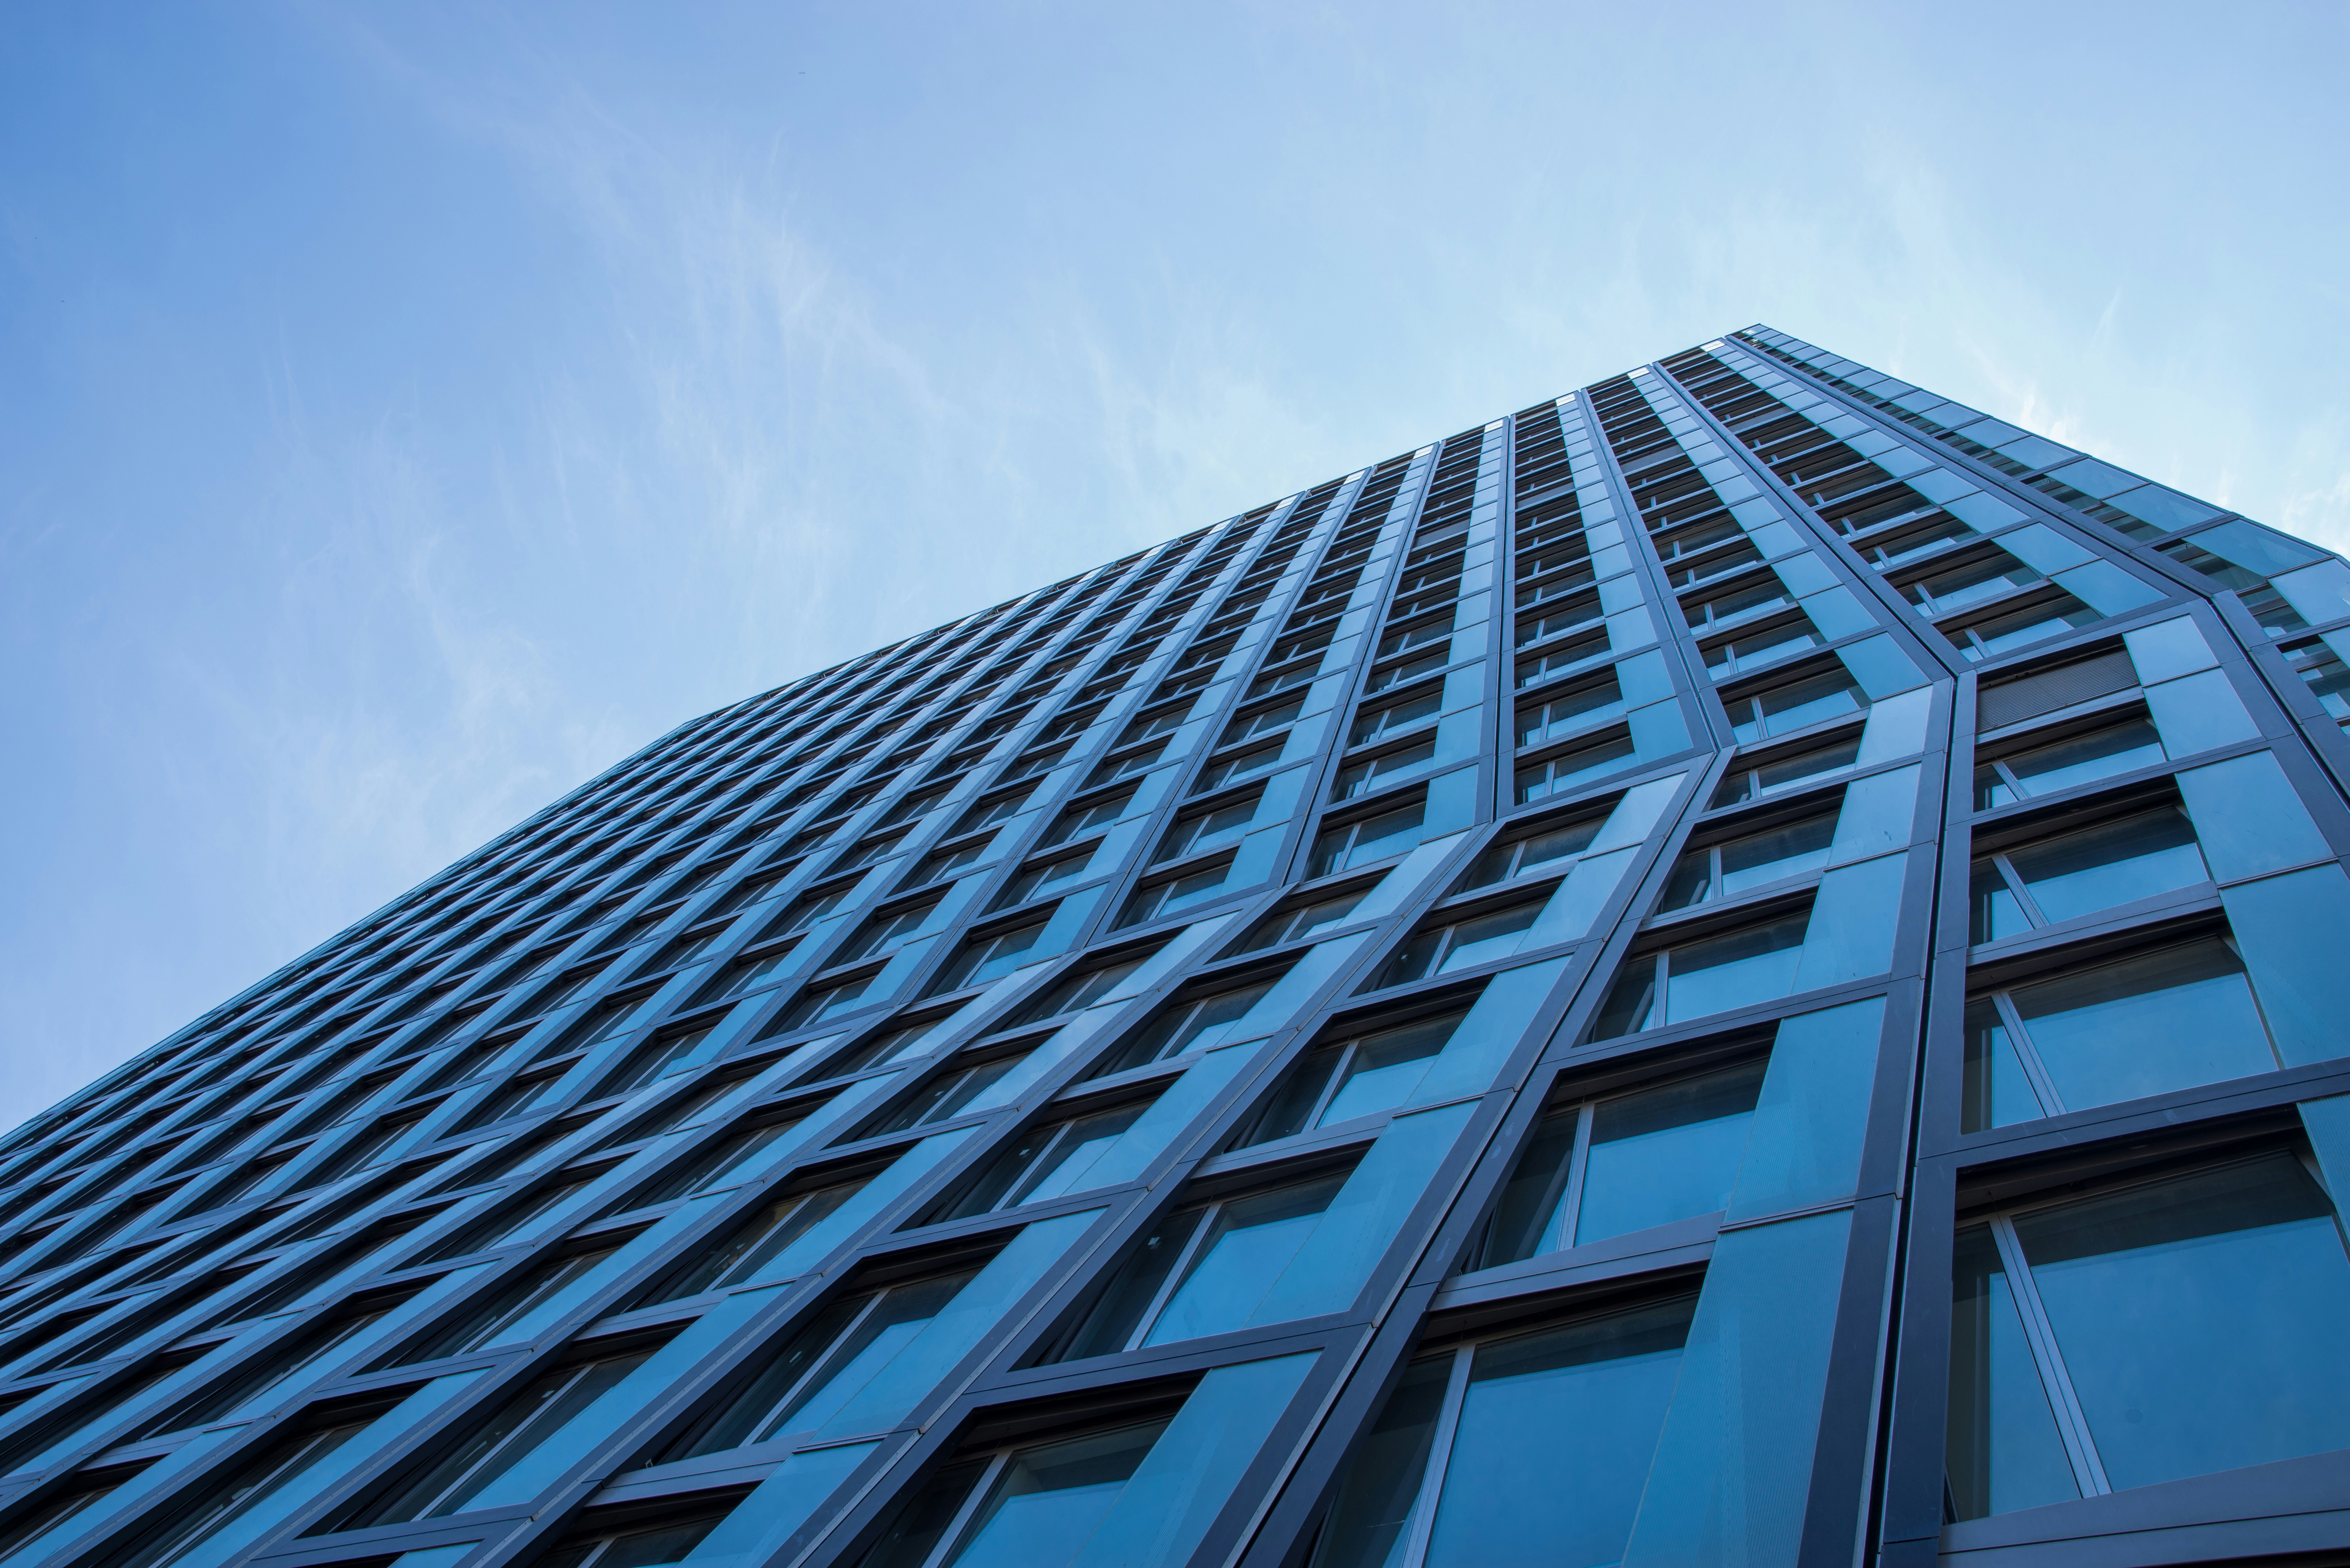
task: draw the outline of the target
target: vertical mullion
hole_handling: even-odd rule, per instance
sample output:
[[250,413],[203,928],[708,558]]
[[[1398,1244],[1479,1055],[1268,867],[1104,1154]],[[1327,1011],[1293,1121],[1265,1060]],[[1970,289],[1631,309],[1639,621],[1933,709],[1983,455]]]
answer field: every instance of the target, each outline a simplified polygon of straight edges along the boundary
[[1029,1168],[1006,1191],[1003,1199],[995,1204],[991,1211],[1000,1211],[1017,1207],[1026,1200],[1026,1195],[1040,1179],[1039,1173],[1047,1169],[1047,1161],[1054,1151],[1070,1134],[1074,1120],[1065,1120],[1054,1129],[1045,1145],[1031,1162]]
[[1564,1251],[1572,1244],[1586,1170],[1593,1127],[1596,1121],[1596,1104],[1587,1102],[1578,1108],[1576,1137],[1568,1165],[1566,1179],[1552,1222],[1545,1227],[1545,1238],[1555,1232],[1555,1243],[1545,1251]]
[[1359,1042],[1351,1040],[1346,1044],[1329,1078],[1318,1094],[1301,1131],[1312,1130],[1316,1126],[1343,1086],[1351,1063],[1359,1053]]
[[2011,1218],[2002,1214],[1989,1222],[2039,1374],[2083,1496],[2100,1495],[2112,1490],[2066,1368]]
[[921,1568],[941,1568],[959,1552],[973,1516],[1010,1463],[1011,1452],[1007,1449],[993,1455],[941,1532],[938,1544],[925,1556]]
[[1204,1238],[1211,1231],[1224,1204],[1220,1201],[1204,1210],[1191,1234],[1186,1240],[1169,1272],[1142,1314],[1125,1348],[1130,1350],[1137,1348],[1146,1341],[1158,1317],[1164,1310],[1196,1260]]
[[1422,1568],[1449,1465],[1451,1448],[1456,1434],[1474,1354],[1474,1345],[1462,1345],[1455,1351],[1437,1425],[1431,1436],[1430,1455],[1412,1512],[1404,1554],[1398,1568]]

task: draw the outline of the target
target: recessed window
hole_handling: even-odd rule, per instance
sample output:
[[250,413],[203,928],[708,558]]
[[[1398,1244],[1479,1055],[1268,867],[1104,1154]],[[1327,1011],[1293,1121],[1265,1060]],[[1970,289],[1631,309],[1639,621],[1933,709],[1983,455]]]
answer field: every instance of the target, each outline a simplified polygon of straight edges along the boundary
[[1854,766],[1858,761],[1859,735],[1856,732],[1847,738],[1791,754],[1770,755],[1759,761],[1738,757],[1717,791],[1708,809],[1718,809],[1749,801]]
[[1483,851],[1459,885],[1462,890],[1492,885],[1540,871],[1556,872],[1569,867],[1595,839],[1606,818],[1596,817],[1499,842]]
[[1433,737],[1347,765],[1338,773],[1329,797],[1335,802],[1357,798],[1401,774],[1415,770],[1433,761],[1436,753]]
[[957,837],[995,826],[1017,815],[1025,804],[1035,786],[1031,785],[1015,790],[995,794],[974,804],[956,825],[951,836]]
[[879,975],[879,971],[806,990],[783,1011],[763,1033],[770,1036],[785,1033],[820,1023],[861,1007]]
[[1337,1493],[1310,1568],[1450,1568],[1453,1565],[1539,1563],[1564,1568],[1596,1568],[1621,1561],[1648,1484],[1697,1300],[1685,1296],[1536,1332],[1494,1337],[1415,1360],[1373,1423]]
[[2043,574],[1994,546],[1986,546],[1981,554],[1969,553],[1974,558],[1954,565],[1945,565],[1898,585],[1904,597],[1929,618],[1954,612],[2044,580]]
[[1347,746],[1365,745],[1398,734],[1435,716],[1441,706],[1442,691],[1440,686],[1392,703],[1360,711],[1347,736]]
[[2210,877],[2191,825],[2182,811],[2166,805],[1981,857],[1974,863],[1970,885],[1970,940],[1979,945],[2203,882]]
[[926,1218],[924,1223],[936,1223],[1045,1201],[1086,1189],[1087,1174],[1150,1106],[1147,1100],[1056,1120],[1026,1130],[990,1163],[979,1179],[954,1201]]
[[980,838],[931,855],[919,863],[899,887],[907,890],[934,883],[954,875],[983,859],[990,848],[991,839]]
[[1275,739],[1213,761],[1203,769],[1192,787],[1192,794],[1206,794],[1243,781],[1274,766],[1281,760],[1284,748],[1284,742]]
[[2144,717],[2133,717],[1980,762],[1974,774],[1975,804],[1978,810],[2004,805],[2030,796],[2051,794],[2166,761],[2159,735]]
[[1735,739],[1743,744],[1860,711],[1866,702],[1853,679],[1839,666],[1760,691],[1746,691],[1723,699]]
[[831,957],[830,963],[851,962],[893,950],[919,932],[938,906],[939,900],[934,898],[873,916],[859,932]]
[[1059,1359],[1075,1359],[1217,1334],[1242,1327],[1318,1224],[1346,1179],[1342,1172],[1264,1190],[1181,1207],[1151,1230],[1119,1269]]
[[1017,1091],[1018,1084],[1010,1077],[1028,1054],[1023,1052],[974,1063],[951,1065],[934,1075],[888,1115],[858,1132],[859,1139],[934,1125],[967,1114],[991,1109],[1009,1101]]
[[1789,596],[1776,576],[1766,572],[1757,578],[1724,587],[1710,594],[1693,596],[1681,601],[1685,618],[1691,630],[1701,631],[1739,618],[1790,603]]
[[943,970],[931,989],[934,993],[953,991],[995,980],[1021,966],[1045,929],[1045,921],[1041,919],[1014,929],[970,939]]
[[1126,790],[1115,794],[1074,805],[1064,812],[1044,836],[1042,846],[1050,846],[1070,841],[1117,821],[1132,798],[1133,791]]
[[1443,667],[1447,660],[1446,654],[1440,650],[1373,670],[1367,680],[1364,691],[1366,696],[1384,691],[1417,680]]
[[1151,857],[1154,864],[1178,859],[1235,842],[1253,821],[1262,795],[1261,788],[1238,800],[1227,802],[1204,811],[1195,811],[1178,817],[1164,835]]
[[[616,1253],[617,1244],[576,1253],[535,1267],[507,1287],[485,1293],[484,1298],[462,1310],[456,1317],[375,1365],[379,1368],[431,1361],[470,1353],[497,1343],[504,1333]],[[305,1358],[305,1364],[319,1359],[315,1354]]]
[[631,1309],[684,1298],[759,1279],[767,1266],[817,1223],[836,1212],[871,1183],[871,1171],[850,1178],[809,1187],[764,1203],[722,1242],[695,1252],[629,1303]]
[[1659,911],[1679,909],[1735,898],[1762,886],[1819,870],[1826,865],[1835,836],[1838,812],[1832,809],[1793,822],[1687,850],[1676,864],[1659,905]]
[[1014,1023],[1025,1023],[1060,1016],[1090,1007],[1138,972],[1159,950],[1155,946],[1118,960],[1075,971],[1058,980],[1014,1014]]
[[1232,865],[1229,856],[1176,877],[1144,884],[1129,897],[1113,925],[1117,929],[1147,922],[1216,895],[1223,888],[1230,876]]
[[562,1544],[536,1563],[532,1568],[642,1568],[646,1565],[679,1563],[727,1517],[733,1505],[732,1500],[719,1506],[698,1508],[650,1521],[640,1521],[623,1527],[568,1534]]
[[2026,607],[1994,615],[1963,626],[1944,624],[1939,628],[1968,660],[1980,660],[2103,619],[2101,614],[2068,594],[2058,591]]
[[1620,682],[1612,670],[1562,691],[1553,693],[1538,703],[1523,704],[1516,710],[1516,744],[1522,748],[1565,736],[1621,713],[1625,706]]
[[1347,1035],[1315,1047],[1294,1066],[1276,1093],[1235,1143],[1243,1147],[1294,1136],[1307,1130],[1390,1110],[1408,1102],[1466,1015],[1457,1012],[1403,1024]]
[[667,1464],[820,1429],[865,1388],[889,1359],[938,1316],[980,1272],[973,1267],[878,1289],[849,1293],[826,1306],[779,1347],[763,1366],[740,1368],[733,1385],[741,1391],[721,1401],[642,1459],[642,1467]]
[[1255,951],[1299,940],[1345,922],[1371,889],[1364,887],[1314,902],[1281,910],[1263,919],[1231,950],[1235,953]]
[[1515,645],[1521,647],[1563,636],[1599,624],[1605,613],[1597,592],[1589,592],[1544,604],[1539,614],[1533,613],[1533,606],[1522,604],[1516,621]]
[[1508,957],[1516,951],[1537,919],[1548,898],[1547,890],[1539,895],[1421,929],[1394,955],[1364,989],[1371,990],[1403,984]]
[[649,1347],[558,1366],[539,1375],[504,1405],[463,1425],[463,1439],[438,1460],[379,1501],[338,1522],[336,1529],[350,1529],[446,1516],[462,1511],[652,1356]]
[[2280,1066],[2242,965],[2230,944],[2214,936],[1981,992],[1970,1000],[1966,1014],[1966,1078],[1961,1124],[1968,1132],[2275,1070]]
[[1297,718],[1302,709],[1303,697],[1299,696],[1277,704],[1238,715],[1228,723],[1216,742],[1216,749],[1221,749],[1284,729]]
[[1719,1211],[1726,1207],[1759,1097],[1765,1064],[1760,1060],[1566,1106],[1543,1118],[1503,1194],[1476,1265],[1491,1267]]
[[1955,1243],[1947,1462],[1950,1506],[1959,1519],[1974,1518],[2350,1447],[2350,1347],[2340,1329],[2350,1317],[2350,1270],[2334,1207],[2295,1154],[2281,1151],[2081,1199],[2019,1207],[1960,1228]]
[[1394,810],[1326,828],[1315,840],[1307,872],[1309,877],[1326,876],[1403,851],[1418,843],[1425,818],[1425,801],[1416,801]]
[[1522,805],[1570,790],[1583,782],[1616,771],[1638,759],[1638,750],[1629,733],[1619,731],[1518,769],[1514,775],[1515,798]]
[[1596,1025],[1593,1039],[1607,1038],[1724,1012],[1790,994],[1809,920],[1807,910],[1749,925],[1628,959]]
[[1084,875],[1099,844],[1094,844],[1065,856],[1031,862],[1017,872],[993,903],[993,909],[1010,909],[1054,890]]
[[1024,1568],[1054,1568],[1070,1563],[1111,1511],[1170,1423],[1158,1420],[1004,1449],[949,1464],[899,1511],[858,1568],[951,1568],[951,1564],[1023,1564]]
[[824,1077],[843,1076],[912,1057],[931,1044],[946,1025],[959,1016],[962,1009],[954,1007],[946,1012],[885,1028],[827,1064]]
[[1097,765],[1087,780],[1085,787],[1092,788],[1144,772],[1156,763],[1164,753],[1168,742],[1162,741],[1114,755]]
[[1108,1075],[1198,1051],[1211,1050],[1229,1041],[1239,1023],[1272,989],[1275,980],[1269,978],[1180,999],[1165,1004],[1094,1075]]

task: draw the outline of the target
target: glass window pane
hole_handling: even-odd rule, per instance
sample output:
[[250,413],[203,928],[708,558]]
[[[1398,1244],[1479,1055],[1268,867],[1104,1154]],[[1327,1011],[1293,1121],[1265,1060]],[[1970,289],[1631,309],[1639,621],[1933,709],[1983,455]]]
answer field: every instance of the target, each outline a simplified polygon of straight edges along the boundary
[[1313,1568],[1384,1568],[1399,1560],[1418,1499],[1452,1363],[1450,1354],[1414,1363],[1389,1397],[1350,1466],[1313,1560]]
[[2109,1480],[2119,1490],[2350,1446],[2350,1267],[2330,1204],[2295,1158],[2283,1154],[2019,1217],[2015,1227]]
[[2183,814],[2167,806],[2013,852],[2010,858],[2048,920],[2061,921],[2207,880],[2208,875],[2191,826]]
[[1975,862],[1970,888],[1970,943],[1982,944],[2028,931],[2032,925],[1996,865],[1990,860]]
[[1581,1114],[1578,1106],[1544,1117],[1502,1193],[1477,1268],[1493,1267],[1536,1254],[1552,1226],[1556,1202],[1564,1185],[1566,1168],[1573,1156]]
[[797,1391],[766,1415],[746,1441],[766,1441],[789,1432],[818,1429],[879,1374],[977,1275],[974,1270],[893,1289],[825,1355],[824,1363]]
[[1014,1454],[979,1511],[971,1530],[948,1561],[970,1568],[1055,1568],[1074,1561],[1124,1490],[1167,1424],[1157,1422],[1033,1448]]
[[1225,1332],[1242,1326],[1318,1223],[1344,1180],[1335,1177],[1230,1201],[1219,1210],[1191,1269],[1153,1324],[1143,1344],[1157,1345]]
[[1986,998],[1969,1003],[1964,1021],[1966,1041],[1960,1128],[1968,1133],[2038,1118],[2049,1113],[2043,1108],[2022,1068],[1996,1003]]
[[2140,719],[2131,721],[2054,742],[2003,759],[2028,794],[2043,794],[2165,761],[2165,753],[2152,725]]
[[1487,1568],[1504,1563],[1542,1563],[1547,1568],[1595,1568],[1621,1559],[1653,1458],[1692,1315],[1692,1297],[1555,1331],[1478,1347],[1425,1560],[1429,1568]]
[[1059,1141],[1009,1193],[1005,1206],[1044,1201],[1082,1189],[1088,1173],[1105,1152],[1139,1119],[1148,1106],[1139,1104],[1078,1119],[1070,1125]]
[[1458,1014],[1377,1033],[1361,1040],[1347,1070],[1347,1075],[1315,1125],[1327,1126],[1402,1105],[1424,1077],[1431,1060],[1442,1050],[1461,1021]]
[[1674,1023],[1726,1011],[1789,993],[1809,918],[1801,916],[1674,949],[1669,959],[1665,1022]]
[[1515,950],[1524,932],[1531,929],[1544,906],[1533,901],[1464,921],[1453,929],[1451,944],[1438,970],[1443,973],[1506,956]]
[[1989,1226],[1977,1225],[1960,1231],[1954,1258],[1950,1405],[1947,1415],[1947,1475],[1951,1504],[1958,1519],[1970,1519],[2074,1499],[2078,1490]]
[[1601,1103],[1596,1110],[1573,1241],[1578,1245],[1720,1210],[1726,1205],[1762,1084],[1765,1064],[1758,1062]]
[[2274,1070],[2278,1067],[2240,963],[2222,942],[2208,939],[2016,990],[2012,998],[2033,1045],[2065,1106],[2078,1109]]
[[1836,815],[1831,813],[1766,832],[1731,841],[1721,846],[1721,896],[1728,898],[1765,883],[1821,868],[1826,862],[1835,832]]

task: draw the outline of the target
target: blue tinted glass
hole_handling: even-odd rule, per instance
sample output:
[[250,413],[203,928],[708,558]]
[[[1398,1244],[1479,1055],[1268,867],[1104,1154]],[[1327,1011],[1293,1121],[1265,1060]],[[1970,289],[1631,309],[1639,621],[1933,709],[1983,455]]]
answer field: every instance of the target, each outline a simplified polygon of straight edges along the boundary
[[2030,930],[2030,922],[1996,866],[1987,860],[1975,866],[1970,885],[1970,941],[1978,945]]
[[1756,886],[1824,867],[1836,831],[1836,815],[1832,813],[1724,844],[1721,848],[1722,897],[1732,897]]
[[1334,1178],[1228,1202],[1217,1215],[1193,1264],[1145,1338],[1145,1345],[1156,1345],[1225,1332],[1243,1325],[1273,1283],[1316,1227],[1342,1182]]
[[1970,1132],[2039,1118],[2048,1114],[2041,1106],[2017,1055],[1996,1004],[1987,999],[1970,1003],[1965,1017],[1966,1048],[1960,1129]]
[[1670,956],[1667,991],[1667,1022],[1676,1022],[1721,1012],[1788,994],[1792,984],[1808,919],[1800,916],[1673,950]]
[[2117,1490],[2350,1447],[2350,1344],[2341,1328],[2350,1318],[2350,1267],[2330,1204],[2295,1158],[2283,1154],[2018,1218],[2015,1225],[2109,1480]]
[[1443,1049],[1460,1022],[1459,1016],[1448,1016],[1432,1022],[1384,1032],[1363,1039],[1348,1065],[1347,1076],[1316,1123],[1325,1127],[1405,1104],[1426,1075],[1435,1056]]
[[2165,753],[2152,725],[2141,720],[2134,720],[2007,757],[2007,764],[2027,793],[2043,794],[2165,761]]
[[2168,807],[2139,814],[2013,853],[2011,859],[2044,916],[2054,923],[2207,880],[2208,875],[2190,825],[2182,813]]
[[1725,1206],[1742,1154],[1764,1075],[1763,1064],[1753,1064],[1602,1103],[1596,1109],[1574,1237],[1578,1245],[1675,1220],[1721,1210]]
[[1453,1359],[1447,1354],[1414,1365],[1389,1398],[1350,1467],[1313,1561],[1313,1568],[1383,1568],[1399,1557],[1417,1502]]
[[1454,929],[1452,942],[1438,970],[1440,973],[1504,957],[1513,952],[1543,909],[1538,900],[1465,921]]
[[2278,1066],[2240,964],[2223,943],[2207,940],[2014,991],[2013,1001],[2051,1080],[2068,1108],[2079,1108],[2275,1070]]
[[1166,1424],[1156,1423],[1027,1449],[1014,1456],[981,1509],[976,1523],[948,1562],[974,1568],[1001,1564],[1007,1568],[1054,1568],[1073,1562],[1124,1490]]
[[1979,1225],[1960,1232],[1954,1262],[1950,1393],[1946,1464],[1951,1502],[1958,1518],[1970,1519],[2074,1499],[2079,1492],[1989,1227]]
[[888,1366],[973,1276],[970,1272],[889,1292],[827,1355],[826,1364],[794,1397],[768,1418],[751,1441],[764,1441],[789,1432],[819,1428]]
[[1692,1303],[1685,1299],[1592,1323],[1478,1348],[1425,1561],[1429,1568],[1492,1568],[1495,1564],[1542,1563],[1546,1568],[1592,1568],[1621,1558],[1651,1462],[1687,1338]]

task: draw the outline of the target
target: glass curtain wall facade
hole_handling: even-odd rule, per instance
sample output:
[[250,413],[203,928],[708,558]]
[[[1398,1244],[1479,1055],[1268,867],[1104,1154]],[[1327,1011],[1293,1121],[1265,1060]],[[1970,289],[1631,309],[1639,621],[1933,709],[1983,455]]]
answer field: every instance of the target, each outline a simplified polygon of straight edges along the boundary
[[2350,1043],[2349,565],[2329,553],[1760,326],[1534,406],[693,721],[0,1141],[0,1563],[450,1568],[1672,1565],[2160,1563],[2350,1552]]

